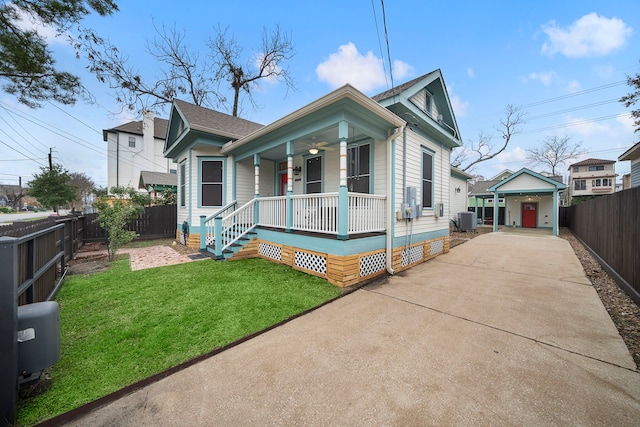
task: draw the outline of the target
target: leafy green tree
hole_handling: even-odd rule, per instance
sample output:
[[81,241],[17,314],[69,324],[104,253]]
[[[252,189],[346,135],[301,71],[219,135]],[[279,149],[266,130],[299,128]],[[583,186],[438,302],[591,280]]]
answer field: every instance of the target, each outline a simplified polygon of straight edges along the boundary
[[114,260],[117,250],[123,245],[132,241],[138,236],[136,232],[128,230],[128,221],[137,217],[143,210],[142,200],[133,188],[127,187],[112,187],[109,194],[104,193],[100,195],[94,203],[94,207],[98,208],[98,216],[95,221],[107,231],[107,245],[109,260]]
[[6,83],[1,87],[4,91],[17,97],[19,102],[33,108],[40,107],[42,101],[53,99],[63,104],[73,104],[83,91],[79,78],[71,73],[57,69],[46,39],[34,29],[28,28],[22,24],[23,19],[33,21],[55,30],[58,35],[62,35],[93,10],[102,16],[110,15],[119,9],[114,0],[16,0],[4,1],[0,1],[0,76]]
[[160,194],[160,204],[165,205],[177,204],[177,195],[176,191],[170,188],[164,188]]
[[92,179],[83,173],[70,173],[70,179],[71,185],[75,187],[77,192],[76,198],[71,204],[72,210],[77,211],[82,211],[85,206],[89,204],[89,200],[90,196],[94,191],[95,184]]
[[28,194],[36,198],[40,204],[46,207],[52,207],[56,213],[59,206],[65,205],[76,199],[77,195],[76,189],[71,183],[71,179],[69,173],[58,164],[53,164],[51,168],[41,167],[41,173],[34,175],[34,179],[28,183],[29,187]]
[[[627,108],[635,105],[640,99],[640,73],[634,76],[628,77],[627,80],[628,85],[634,88],[634,92],[631,93],[621,98],[620,100]],[[631,111],[631,115],[634,121],[635,128],[635,132],[640,131],[640,108],[637,108]]]

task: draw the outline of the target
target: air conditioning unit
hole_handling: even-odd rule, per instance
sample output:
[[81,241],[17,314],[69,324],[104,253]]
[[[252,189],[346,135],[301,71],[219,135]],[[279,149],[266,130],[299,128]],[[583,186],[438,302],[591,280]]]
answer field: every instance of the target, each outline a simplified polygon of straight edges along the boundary
[[476,226],[476,220],[475,216],[476,216],[475,212],[458,212],[458,225],[460,229],[464,231],[475,230]]

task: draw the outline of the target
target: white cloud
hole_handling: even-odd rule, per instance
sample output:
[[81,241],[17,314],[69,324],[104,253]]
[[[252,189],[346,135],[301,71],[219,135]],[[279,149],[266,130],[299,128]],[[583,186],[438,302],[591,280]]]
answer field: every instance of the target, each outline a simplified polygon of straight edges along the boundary
[[469,108],[469,103],[461,100],[458,96],[450,96],[450,100],[451,102],[452,108],[456,117],[462,117],[466,116]]
[[621,124],[623,129],[624,133],[628,133],[629,135],[633,135],[635,132],[636,128],[633,117],[630,114],[626,113],[622,113],[616,117],[616,121]]
[[43,23],[40,19],[27,13],[22,9],[17,9],[19,20],[17,24],[21,29],[35,32],[46,40],[50,44],[67,44],[66,38],[60,36],[56,29]]
[[603,56],[624,46],[627,40],[634,31],[620,19],[602,17],[595,13],[590,13],[580,18],[565,29],[557,26],[556,22],[552,20],[547,24],[542,26],[543,32],[547,34],[549,40],[542,45],[542,53],[551,56],[558,52],[568,57],[573,58],[596,56]]
[[527,80],[532,80],[541,82],[544,86],[549,86],[553,80],[557,77],[555,72],[532,72],[527,76]]
[[571,80],[573,81],[568,82],[565,89],[568,93],[575,93],[581,90],[581,86],[579,82],[575,80]]
[[609,133],[611,132],[611,128],[605,124],[596,122],[590,119],[574,117],[570,115],[566,115],[564,118],[568,133],[577,134],[587,137],[600,132]]
[[[316,69],[316,73],[319,80],[328,83],[332,88],[336,88],[348,83],[362,91],[366,92],[384,87],[388,84],[385,78],[384,65],[382,59],[378,58],[370,51],[364,55],[360,53],[353,43],[350,42],[339,47],[337,52],[331,54],[327,60],[319,64]],[[414,71],[413,67],[402,61],[396,60],[393,64],[394,79],[400,80],[412,74]]]

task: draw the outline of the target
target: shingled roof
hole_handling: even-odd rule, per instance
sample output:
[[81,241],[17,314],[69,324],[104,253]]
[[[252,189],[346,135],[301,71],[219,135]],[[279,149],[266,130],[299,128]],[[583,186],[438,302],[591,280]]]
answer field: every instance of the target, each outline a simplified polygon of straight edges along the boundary
[[439,70],[436,70],[431,72],[404,83],[381,93],[372,97],[372,99],[378,102],[391,97],[400,93],[414,85],[418,82],[426,78],[430,75],[435,73]]
[[576,166],[585,166],[598,165],[611,164],[616,162],[613,160],[607,160],[590,158],[570,165],[569,168]]
[[177,186],[177,174],[166,173],[150,171],[141,171],[140,176],[139,184],[139,188],[147,188],[147,186]]
[[[138,135],[143,135],[143,121],[132,121],[108,130],[109,131],[115,131],[128,133]],[[165,139],[168,125],[168,120],[160,118],[154,118],[154,137],[160,139]]]
[[229,136],[237,139],[247,135],[254,131],[263,127],[264,125],[213,110],[176,99],[174,103],[180,110],[188,122],[191,129],[201,131],[218,135]]

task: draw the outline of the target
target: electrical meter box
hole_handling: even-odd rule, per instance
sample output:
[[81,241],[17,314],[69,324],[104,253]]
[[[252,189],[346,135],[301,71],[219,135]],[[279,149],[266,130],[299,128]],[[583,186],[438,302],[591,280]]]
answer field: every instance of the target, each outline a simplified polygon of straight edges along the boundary
[[401,204],[402,214],[402,219],[412,219],[420,216],[418,211],[420,210],[417,201],[417,192],[416,187],[406,187],[406,202]]
[[57,302],[49,301],[19,306],[17,310],[17,319],[18,329],[17,333],[18,345],[18,374],[22,376],[37,372],[52,366],[60,359],[60,327],[59,306]]

